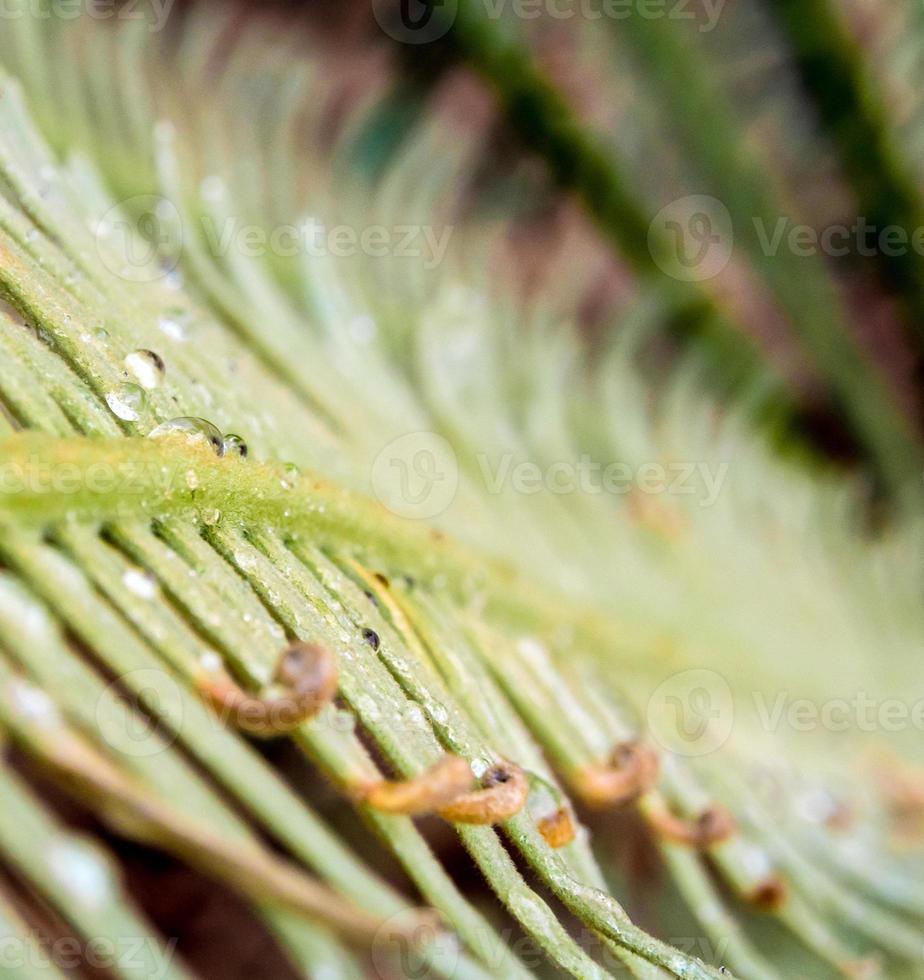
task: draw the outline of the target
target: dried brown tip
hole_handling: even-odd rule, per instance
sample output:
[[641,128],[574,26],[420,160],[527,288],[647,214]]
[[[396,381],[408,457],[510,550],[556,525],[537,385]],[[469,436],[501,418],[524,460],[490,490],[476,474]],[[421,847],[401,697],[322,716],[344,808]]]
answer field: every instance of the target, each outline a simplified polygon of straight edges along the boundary
[[247,693],[227,674],[200,676],[197,680],[198,689],[222,719],[251,734],[267,738],[290,733],[317,714],[336,697],[339,675],[336,658],[325,646],[315,643],[297,642],[283,652],[276,669],[273,686],[280,688],[279,692],[260,696]]
[[446,755],[420,776],[406,781],[395,781],[385,780],[354,790],[356,798],[376,809],[388,813],[415,816],[430,814],[451,803],[470,790],[474,782],[474,776],[468,762],[459,756]]
[[717,804],[705,810],[696,820],[686,820],[677,816],[661,806],[651,808],[646,814],[648,821],[661,837],[675,843],[681,844],[698,849],[706,849],[727,839],[735,832],[737,825],[735,819],[727,809]]
[[482,789],[461,796],[451,804],[439,810],[439,815],[450,822],[487,825],[502,822],[516,815],[525,805],[529,792],[529,785],[525,772],[516,764],[506,761],[490,768],[481,780]]
[[783,906],[788,896],[788,890],[784,881],[776,876],[764,880],[745,895],[746,899],[755,907],[762,911],[769,912],[775,912]]
[[566,807],[561,807],[552,814],[540,820],[538,824],[538,829],[548,845],[556,850],[574,841],[576,835],[575,825],[570,810]]
[[583,767],[574,775],[572,782],[578,795],[588,804],[595,807],[602,807],[623,805],[633,801],[656,785],[660,767],[659,758],[655,750],[636,740],[629,740],[616,746],[607,764],[594,764]]

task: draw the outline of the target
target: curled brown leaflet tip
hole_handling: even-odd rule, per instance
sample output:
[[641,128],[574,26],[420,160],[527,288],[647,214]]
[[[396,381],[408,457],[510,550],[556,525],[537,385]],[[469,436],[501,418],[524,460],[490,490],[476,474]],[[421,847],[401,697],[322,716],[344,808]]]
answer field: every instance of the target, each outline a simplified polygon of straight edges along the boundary
[[446,755],[418,777],[403,781],[385,780],[355,789],[356,798],[381,811],[396,814],[415,816],[431,814],[460,797],[470,789],[475,781],[469,762],[458,756]]
[[490,769],[481,780],[481,789],[471,790],[474,779],[470,764],[458,756],[447,755],[420,776],[404,781],[382,781],[357,788],[353,792],[357,799],[383,812],[413,816],[436,814],[451,822],[485,824],[503,821],[521,810],[528,795],[528,783],[523,769],[506,761]]
[[706,849],[730,838],[737,828],[736,820],[727,809],[714,804],[693,820],[687,820],[679,817],[659,806],[650,810],[646,815],[651,825],[661,837],[674,843],[686,845],[698,849]]
[[336,658],[324,645],[308,642],[295,642],[282,653],[275,672],[272,692],[261,696],[247,693],[227,674],[223,672],[215,676],[204,674],[197,679],[197,687],[223,720],[227,720],[237,728],[259,737],[269,738],[290,733],[317,714],[336,697],[339,675]]
[[450,822],[487,825],[502,822],[516,815],[524,806],[529,794],[529,784],[524,770],[512,762],[504,761],[490,768],[481,779],[481,789],[464,795],[439,810],[439,815]]
[[608,762],[604,764],[593,764],[585,766],[575,773],[572,782],[578,795],[588,804],[595,807],[617,806],[631,802],[654,787],[657,782],[660,766],[660,760],[655,750],[636,740],[619,743],[614,749]]
[[538,821],[538,829],[548,845],[556,850],[574,841],[576,835],[575,825],[570,810],[566,807],[561,807],[552,814]]
[[778,877],[773,876],[760,883],[746,894],[746,898],[757,908],[762,911],[771,912],[776,911],[784,905],[788,895],[788,890],[784,881]]

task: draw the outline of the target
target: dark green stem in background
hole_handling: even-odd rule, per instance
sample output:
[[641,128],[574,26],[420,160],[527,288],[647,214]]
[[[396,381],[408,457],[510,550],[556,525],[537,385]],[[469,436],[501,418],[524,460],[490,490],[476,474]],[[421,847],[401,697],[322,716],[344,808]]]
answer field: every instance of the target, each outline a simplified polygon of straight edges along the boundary
[[[715,84],[701,51],[669,19],[653,20],[637,17],[619,21],[619,29],[641,57],[663,108],[710,189],[731,211],[738,242],[787,316],[821,376],[825,378],[859,441],[866,447],[882,479],[898,498],[917,491],[924,460],[919,442],[884,381],[853,341],[839,296],[822,261],[763,253],[753,224],[757,218],[772,226],[784,212],[770,189],[770,177],[745,153],[730,105]],[[644,280],[659,275],[649,249],[649,219],[620,163],[585,126],[555,86],[546,78],[523,43],[487,17],[481,4],[460,2],[449,35],[465,57],[493,86],[507,115],[526,144],[546,160],[559,183],[577,193],[596,223]],[[702,334],[727,369],[730,361],[736,381],[768,371],[755,346],[729,322],[700,287],[672,281],[666,285],[675,298],[675,325],[688,334]]]
[[[505,36],[501,27],[487,19],[480,4],[460,3],[449,36],[462,56],[492,85],[508,120],[525,146],[545,160],[557,184],[575,193],[600,230],[643,281],[658,288],[670,298],[672,311],[669,324],[673,334],[686,340],[695,336],[721,370],[715,373],[732,389],[756,380],[766,383],[771,368],[749,335],[732,324],[707,293],[698,285],[668,279],[656,266],[649,246],[650,216],[640,203],[641,197],[630,176],[601,140],[590,130],[538,66],[526,47],[516,39]],[[787,406],[785,414],[793,413],[792,396],[781,377],[772,374],[775,399]]]
[[[873,98],[861,48],[828,0],[778,0],[768,7],[788,34],[807,96],[813,100],[822,126],[837,148],[845,173],[854,189],[861,214],[879,231],[890,226],[903,229],[909,236],[924,225],[924,207],[912,176],[908,173],[891,143],[888,104],[882,92]],[[905,306],[907,326],[919,356],[924,352],[924,263],[914,250],[910,248],[889,256],[877,248],[875,258],[885,283],[901,297]]]

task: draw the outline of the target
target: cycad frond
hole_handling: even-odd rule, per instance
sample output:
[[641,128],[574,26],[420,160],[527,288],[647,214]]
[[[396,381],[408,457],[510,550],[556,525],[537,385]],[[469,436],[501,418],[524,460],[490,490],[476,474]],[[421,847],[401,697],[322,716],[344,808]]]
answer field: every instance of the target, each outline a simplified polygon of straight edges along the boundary
[[[124,838],[163,852],[238,893],[300,973],[310,977],[425,974],[444,977],[617,976],[692,978],[919,974],[923,904],[918,853],[896,851],[896,836],[920,833],[920,776],[897,758],[919,761],[921,691],[913,660],[923,624],[919,522],[910,509],[874,537],[862,530],[863,488],[807,459],[781,461],[744,400],[722,405],[710,392],[695,348],[665,373],[646,368],[642,353],[663,337],[676,310],[674,291],[652,287],[618,300],[624,328],[591,345],[574,326],[583,285],[593,274],[561,255],[530,302],[497,270],[505,233],[484,217],[491,190],[465,178],[481,161],[477,125],[461,140],[436,105],[372,166],[370,144],[397,84],[391,66],[374,54],[356,64],[370,79],[360,95],[327,75],[336,56],[295,39],[283,50],[273,20],[194,5],[179,29],[145,41],[145,24],[14,20],[0,39],[0,290],[0,728],[12,746],[0,769],[0,930],[23,939],[41,916],[87,941],[143,939],[145,964],[106,963],[119,976],[192,976],[114,873]],[[293,643],[319,644],[337,658],[339,694],[280,731],[311,764],[274,765],[221,712],[231,703],[266,712],[293,694],[278,666]],[[446,815],[492,895],[464,885],[439,834],[411,819],[422,809]],[[642,829],[664,871],[641,900],[616,839]],[[54,816],[47,777],[93,818],[93,846]],[[325,815],[299,786],[317,769],[364,818],[364,830],[335,802]],[[869,429],[897,480],[915,465],[887,438],[892,419]],[[457,794],[450,755],[469,763],[472,783]],[[887,418],[875,392],[860,410],[865,421]],[[18,977],[46,969],[34,956],[17,965]],[[525,167],[504,186],[531,186]],[[776,279],[795,304],[808,295]]]

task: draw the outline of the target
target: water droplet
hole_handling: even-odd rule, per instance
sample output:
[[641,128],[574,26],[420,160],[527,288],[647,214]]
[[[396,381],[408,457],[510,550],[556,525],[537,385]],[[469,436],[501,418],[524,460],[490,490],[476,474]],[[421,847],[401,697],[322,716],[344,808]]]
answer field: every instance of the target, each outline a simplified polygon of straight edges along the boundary
[[119,418],[126,421],[138,421],[146,405],[146,396],[144,391],[139,385],[132,383],[122,383],[106,395],[106,401],[111,411]]
[[362,631],[362,638],[373,650],[378,651],[380,647],[380,636],[373,630],[365,627]]
[[416,727],[425,729],[429,727],[425,713],[421,707],[416,704],[412,704],[407,708],[406,717],[408,723]]
[[285,475],[283,479],[281,479],[280,484],[283,489],[292,489],[300,474],[299,468],[293,463],[289,462],[284,464],[283,468]]
[[128,590],[140,598],[149,599],[153,599],[157,593],[157,583],[153,576],[146,572],[140,569],[130,569],[124,573],[122,578],[123,584]]
[[672,958],[668,967],[679,977],[687,977],[689,970],[689,961],[684,957],[679,955]]
[[185,478],[185,482],[188,488],[194,491],[198,489],[200,484],[198,474],[192,469],[186,470]]
[[125,366],[136,379],[143,388],[150,389],[155,389],[161,384],[166,372],[166,368],[163,360],[156,352],[146,349],[139,349],[128,354],[124,360]]
[[233,433],[224,435],[224,454],[228,456],[238,456],[241,458],[246,458],[249,452],[247,444],[242,437]]
[[107,867],[94,851],[87,846],[76,841],[62,841],[53,845],[47,855],[48,864],[54,876],[63,887],[89,909],[99,909],[106,905],[110,895],[111,877]]
[[471,769],[476,778],[481,779],[493,764],[492,761],[483,757],[475,758],[471,763]]
[[164,315],[159,319],[158,324],[160,330],[171,339],[178,342],[182,342],[186,340],[188,335],[187,318],[185,311],[181,310],[175,310],[168,315]]
[[220,510],[213,508],[206,508],[201,513],[201,519],[203,524],[207,526],[215,526],[219,524],[222,518],[222,514]]
[[213,651],[208,651],[199,658],[199,663],[203,670],[212,673],[216,673],[223,669],[223,661],[219,654]]
[[57,719],[57,710],[54,703],[44,691],[23,681],[15,680],[9,685],[8,694],[11,705],[14,711],[23,717],[40,724],[49,724]]
[[150,432],[149,437],[155,439],[171,436],[183,436],[192,441],[205,441],[220,457],[224,452],[224,441],[221,433],[215,425],[202,418],[192,417],[178,417],[158,426]]
[[168,270],[164,278],[164,283],[167,289],[174,292],[180,291],[183,287],[184,283],[184,277],[182,271],[176,268]]
[[740,861],[742,866],[749,876],[756,879],[766,878],[773,873],[773,865],[768,854],[755,844],[747,844],[742,847],[742,852]]

